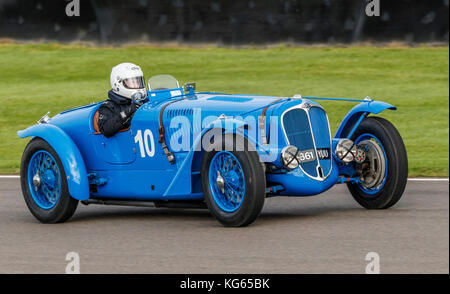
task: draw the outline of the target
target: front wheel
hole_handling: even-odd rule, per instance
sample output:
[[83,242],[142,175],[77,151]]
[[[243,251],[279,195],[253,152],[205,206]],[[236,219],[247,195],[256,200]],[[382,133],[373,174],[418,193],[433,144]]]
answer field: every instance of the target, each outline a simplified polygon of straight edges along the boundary
[[367,158],[365,162],[356,166],[360,179],[360,183],[348,183],[348,188],[354,198],[359,204],[368,209],[385,209],[390,207],[397,203],[401,197],[405,189],[408,175],[408,163],[406,149],[399,133],[395,127],[388,120],[378,117],[368,117],[363,120],[351,138],[357,146],[361,146],[366,149]]
[[21,186],[23,195],[26,203],[31,213],[40,221],[44,223],[55,223],[64,222],[72,216],[78,206],[78,201],[70,196],[68,191],[66,175],[60,159],[52,147],[44,140],[39,138],[35,138],[29,142],[25,149],[21,163]]
[[257,153],[249,150],[239,151],[235,151],[233,141],[237,138],[229,135],[224,138],[224,147],[219,143],[214,144],[213,151],[205,152],[202,161],[201,173],[202,181],[202,186],[206,202],[211,212],[223,225],[236,227],[245,226],[253,222],[258,216],[263,208],[265,197],[265,175]]

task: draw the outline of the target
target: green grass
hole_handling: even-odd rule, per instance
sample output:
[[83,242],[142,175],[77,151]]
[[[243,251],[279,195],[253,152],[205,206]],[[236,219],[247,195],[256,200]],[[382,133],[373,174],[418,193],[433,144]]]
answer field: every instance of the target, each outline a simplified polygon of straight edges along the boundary
[[[16,131],[33,124],[48,110],[55,114],[65,109],[104,99],[109,87],[109,76],[112,66],[127,61],[141,65],[147,77],[168,72],[178,78],[180,82],[197,81],[197,90],[284,96],[290,96],[296,93],[308,96],[363,98],[367,95],[397,106],[398,111],[386,111],[380,115],[393,122],[402,135],[408,151],[410,176],[449,176],[449,47],[365,47],[291,48],[284,46],[267,49],[231,49],[211,47],[197,48],[161,48],[140,46],[119,48],[89,47],[78,45],[36,44],[0,44],[0,174],[14,174],[19,172],[20,158],[27,141],[17,137]],[[337,128],[339,121],[355,103],[323,102],[324,107],[328,111],[333,131]]]

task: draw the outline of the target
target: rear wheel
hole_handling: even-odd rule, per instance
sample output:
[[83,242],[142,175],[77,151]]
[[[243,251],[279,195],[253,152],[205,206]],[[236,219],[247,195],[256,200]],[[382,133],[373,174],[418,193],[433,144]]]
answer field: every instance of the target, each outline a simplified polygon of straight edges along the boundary
[[385,209],[390,207],[397,203],[401,197],[405,189],[408,175],[408,163],[406,150],[402,139],[396,128],[388,120],[378,117],[369,117],[364,119],[355,132],[351,139],[359,146],[365,148],[367,156],[365,163],[356,166],[361,180],[361,183],[347,183],[348,187],[353,197],[359,204],[368,209]]
[[257,153],[246,148],[244,151],[237,151],[233,142],[236,137],[230,136],[225,136],[223,147],[221,143],[214,143],[211,152],[205,152],[202,161],[201,175],[202,177],[202,186],[206,202],[212,214],[225,226],[245,226],[253,222],[258,216],[263,208],[265,197],[265,175]]
[[78,200],[72,198],[69,194],[67,185],[67,181],[64,169],[58,156],[51,146],[44,140],[39,138],[35,138],[29,142],[25,149],[21,163],[21,186],[23,195],[26,203],[31,213],[40,221],[44,223],[55,223],[64,222],[72,216],[76,209],[78,204]]

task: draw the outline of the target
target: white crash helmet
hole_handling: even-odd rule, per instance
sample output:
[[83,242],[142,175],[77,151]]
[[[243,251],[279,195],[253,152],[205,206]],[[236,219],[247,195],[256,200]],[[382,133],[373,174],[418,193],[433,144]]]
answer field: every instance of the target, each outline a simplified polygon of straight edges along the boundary
[[133,100],[138,101],[142,100],[146,98],[147,92],[145,87],[144,76],[142,71],[140,67],[132,63],[122,63],[112,68],[110,78],[110,82],[113,92],[119,95]]

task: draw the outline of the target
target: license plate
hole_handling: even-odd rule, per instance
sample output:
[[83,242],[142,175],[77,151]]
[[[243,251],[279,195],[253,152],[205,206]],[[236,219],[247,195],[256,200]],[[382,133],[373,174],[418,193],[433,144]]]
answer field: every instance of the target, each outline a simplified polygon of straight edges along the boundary
[[317,150],[318,158],[321,160],[326,159],[330,159],[331,157],[329,156],[331,156],[329,148],[318,148]]
[[297,160],[298,158],[299,163],[303,163],[308,162],[315,161],[315,154],[313,149],[310,150],[300,151],[299,151],[297,155]]

